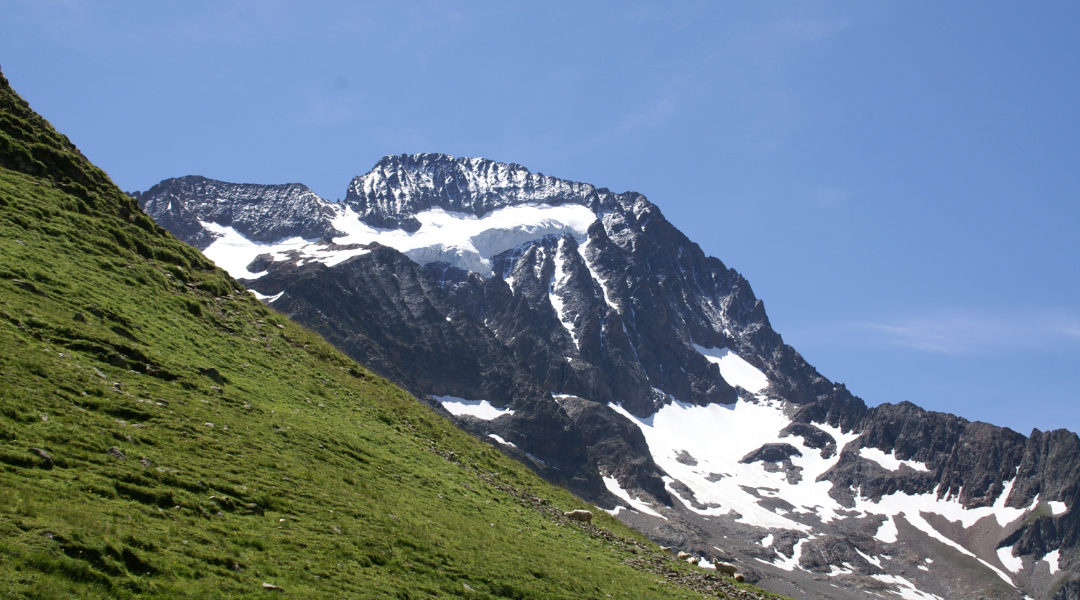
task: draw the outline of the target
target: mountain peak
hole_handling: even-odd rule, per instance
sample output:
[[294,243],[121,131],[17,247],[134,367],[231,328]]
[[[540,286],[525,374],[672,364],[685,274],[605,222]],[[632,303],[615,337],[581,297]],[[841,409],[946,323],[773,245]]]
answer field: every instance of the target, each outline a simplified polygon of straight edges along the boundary
[[354,178],[347,188],[345,202],[369,225],[387,228],[403,228],[412,232],[419,228],[415,213],[434,208],[480,216],[499,208],[523,204],[545,204],[555,206],[565,204],[595,205],[597,189],[592,185],[560,179],[533,172],[518,164],[498,162],[482,158],[459,158],[444,154],[424,153],[384,156],[368,173]]
[[[330,222],[334,213],[332,204],[321,198],[303,184],[293,183],[271,185],[230,183],[195,175],[163,180],[145,192],[133,194],[140,207],[148,213],[154,215],[158,222],[192,245],[204,250],[219,236],[205,229],[203,220],[231,226],[248,239],[261,243],[269,243],[295,236],[311,239],[328,238],[336,232]],[[200,198],[197,203],[192,203],[191,198]]]
[[[348,198],[317,217],[334,232],[319,239],[281,239],[283,223],[301,222],[297,203],[251,202],[263,211],[212,213],[221,192],[174,199],[215,242],[204,251],[267,301],[452,416],[462,426],[584,498],[593,499],[662,542],[705,557],[718,551],[747,568],[748,577],[801,597],[849,600],[873,593],[909,597],[1075,600],[1080,596],[1047,592],[1076,570],[1078,543],[1061,532],[1079,531],[1080,438],[1071,433],[1022,435],[906,403],[869,407],[842,385],[824,378],[775,332],[748,282],[684,236],[641,193],[621,193],[534,173],[519,165],[437,154],[387,156],[350,184]],[[250,237],[266,222],[267,244]],[[146,206],[168,207],[169,198]]]

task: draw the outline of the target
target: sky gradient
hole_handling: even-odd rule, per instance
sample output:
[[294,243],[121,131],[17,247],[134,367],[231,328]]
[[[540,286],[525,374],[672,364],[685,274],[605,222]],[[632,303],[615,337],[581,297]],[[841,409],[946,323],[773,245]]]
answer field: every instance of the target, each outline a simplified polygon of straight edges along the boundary
[[904,401],[1020,430],[1080,429],[1080,41],[1080,4],[1073,2],[827,3],[599,2],[583,7],[571,2],[369,2],[0,0],[0,65],[13,87],[127,191],[144,190],[163,178],[194,174],[235,182],[306,184],[328,200],[343,198],[347,183],[386,154],[436,152],[515,162],[550,175],[646,194],[690,238],[748,278],[779,333],[826,376],[842,382],[869,404]]

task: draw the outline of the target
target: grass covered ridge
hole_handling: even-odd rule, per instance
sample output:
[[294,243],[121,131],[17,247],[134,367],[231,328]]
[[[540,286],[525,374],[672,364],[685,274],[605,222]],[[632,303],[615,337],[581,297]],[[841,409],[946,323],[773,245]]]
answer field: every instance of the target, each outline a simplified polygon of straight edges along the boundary
[[159,228],[12,91],[0,75],[0,401],[0,597],[591,598],[701,598],[709,588],[740,596],[753,593],[676,562],[602,512],[596,526],[567,522],[560,512],[581,506],[581,501],[547,483],[491,447],[470,437],[399,389],[365,370],[317,337],[263,306],[218,268]]

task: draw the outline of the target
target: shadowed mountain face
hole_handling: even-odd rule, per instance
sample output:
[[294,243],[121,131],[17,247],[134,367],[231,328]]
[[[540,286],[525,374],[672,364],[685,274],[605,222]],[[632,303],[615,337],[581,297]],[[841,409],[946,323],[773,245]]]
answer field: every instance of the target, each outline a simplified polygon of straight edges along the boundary
[[792,596],[857,599],[870,592],[899,597],[1076,598],[1080,521],[1080,442],[1070,431],[1034,432],[1030,436],[905,404],[869,408],[842,385],[826,380],[775,332],[748,282],[677,231],[645,197],[534,174],[520,166],[433,154],[385,157],[368,173],[352,180],[343,203],[326,202],[300,186],[245,186],[189,177],[167,180],[136,197],[145,210],[182,239],[200,248],[272,306],[316,331],[356,358],[454,415],[459,425],[669,545],[703,556],[733,559],[756,581]]

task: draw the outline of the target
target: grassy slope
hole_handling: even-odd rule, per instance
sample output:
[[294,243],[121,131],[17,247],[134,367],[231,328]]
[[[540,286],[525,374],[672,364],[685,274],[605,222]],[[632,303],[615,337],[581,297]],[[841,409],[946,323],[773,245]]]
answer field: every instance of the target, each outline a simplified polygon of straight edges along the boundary
[[[368,373],[318,338],[264,307],[202,256],[167,235],[16,95],[0,75],[0,440],[0,597],[188,597],[267,596],[264,581],[280,587],[286,597],[462,598],[701,598],[701,594],[667,580],[690,569],[667,561],[603,513],[599,528],[564,522],[556,511],[581,504],[569,494],[544,483],[514,461],[466,435],[391,384]],[[51,462],[29,449],[45,450]]]

